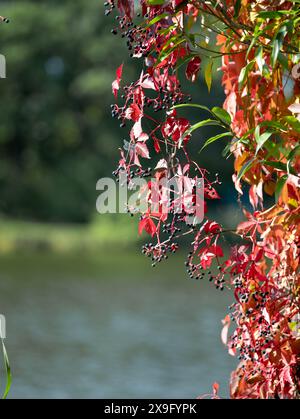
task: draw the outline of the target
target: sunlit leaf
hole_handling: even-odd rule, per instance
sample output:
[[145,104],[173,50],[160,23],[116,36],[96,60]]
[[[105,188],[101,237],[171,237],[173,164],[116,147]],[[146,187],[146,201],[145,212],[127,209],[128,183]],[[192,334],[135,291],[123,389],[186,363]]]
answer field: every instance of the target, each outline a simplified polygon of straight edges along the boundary
[[288,173],[291,173],[292,171],[292,165],[294,158],[300,155],[300,145],[298,145],[291,151],[287,158],[288,161],[287,166]]
[[239,15],[242,3],[242,0],[236,0],[234,7],[234,17],[238,17],[238,15]]
[[240,73],[238,83],[239,81],[239,86],[240,88],[244,85],[249,73],[253,68],[255,61],[251,61],[242,69]]
[[273,132],[266,132],[262,134],[261,135],[259,131],[258,130],[258,134],[256,131],[255,139],[257,144],[256,151],[256,155],[260,149],[264,146],[265,142],[269,140],[269,139],[273,134]]
[[215,136],[208,139],[203,146],[200,151],[200,152],[209,145],[220,139],[221,139],[225,137],[231,137],[234,135],[230,132],[226,132],[226,133],[219,134]]
[[231,117],[228,112],[224,109],[219,107],[214,107],[213,109],[212,107],[212,112],[216,117],[227,125],[230,125],[231,123]]
[[191,127],[187,132],[186,134],[190,134],[194,131],[202,127],[207,126],[221,126],[219,122],[215,120],[211,119],[208,119],[201,121],[191,126]]
[[258,66],[259,70],[262,75],[263,72],[263,67],[265,63],[265,61],[263,57],[263,48],[261,47],[260,46],[256,52],[255,59],[256,57],[256,62]]
[[161,5],[163,5],[165,2],[165,0],[147,0],[147,3],[152,6]]
[[148,27],[152,26],[153,25],[163,19],[169,16],[169,14],[167,13],[162,13],[164,14],[159,14],[161,15],[157,16],[151,20],[147,26]]
[[242,167],[238,174],[237,179],[239,182],[241,179],[251,168],[252,167],[255,160],[253,157],[252,159],[248,160]]
[[209,93],[210,92],[212,84],[212,77],[213,65],[213,61],[209,61],[207,65],[206,66],[204,76],[205,74],[205,79],[208,89]]
[[277,181],[275,191],[275,201],[278,202],[280,196],[283,188],[285,185],[288,178],[288,175],[284,175]]
[[11,387],[12,379],[11,369],[7,353],[4,343],[3,339],[1,339],[2,341],[2,345],[4,360],[5,369],[6,373],[6,385],[3,396],[3,399],[6,399],[9,393]]

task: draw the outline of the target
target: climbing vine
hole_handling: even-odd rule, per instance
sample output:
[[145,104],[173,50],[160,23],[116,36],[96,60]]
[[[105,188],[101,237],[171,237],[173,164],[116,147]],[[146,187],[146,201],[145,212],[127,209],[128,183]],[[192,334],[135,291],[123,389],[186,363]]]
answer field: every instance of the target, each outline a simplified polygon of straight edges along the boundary
[[[231,355],[237,355],[240,362],[230,381],[231,398],[300,398],[300,343],[299,320],[300,284],[299,274],[300,234],[300,140],[300,0],[210,0],[140,0],[136,11],[134,0],[110,0],[105,3],[107,16],[117,9],[116,25],[111,32],[126,39],[130,55],[142,61],[142,69],[139,79],[127,85],[123,81],[125,70],[122,64],[118,69],[112,86],[116,102],[112,107],[112,116],[119,120],[121,127],[130,126],[128,139],[120,151],[121,157],[115,175],[125,171],[129,183],[133,176],[150,177],[152,185],[164,178],[203,178],[205,219],[202,224],[186,223],[186,218],[193,215],[187,206],[179,213],[175,211],[176,197],[168,201],[168,215],[158,207],[154,212],[151,208],[152,194],[147,195],[148,209],[140,213],[139,232],[145,232],[152,236],[152,242],[143,245],[143,253],[151,257],[154,265],[178,250],[177,238],[191,235],[191,250],[186,261],[187,273],[194,279],[208,278],[219,289],[232,288],[235,300],[223,322],[222,338]],[[239,195],[248,194],[253,210],[243,209],[245,219],[234,231],[243,242],[232,247],[229,258],[225,256],[220,239],[229,230],[209,218],[206,201],[221,199],[218,192],[219,175],[212,179],[207,168],[202,168],[190,157],[189,148],[191,142],[197,140],[195,130],[208,125],[220,127],[222,132],[203,143],[202,148],[216,141],[226,141],[224,155],[234,155],[234,170],[233,181]],[[182,90],[179,78],[185,68],[185,78],[194,83],[202,70],[209,91],[213,81],[213,67],[221,56],[222,83],[226,97],[223,108],[216,107],[209,109],[192,102],[192,98]],[[194,124],[182,116],[191,107],[207,111],[207,118]],[[230,322],[235,324],[235,331],[229,336]],[[135,208],[128,207],[128,211],[135,214]],[[217,268],[217,274],[212,267],[214,263]],[[149,161],[155,162],[150,168]],[[191,199],[195,192],[191,189]],[[158,186],[157,193],[162,193]]]

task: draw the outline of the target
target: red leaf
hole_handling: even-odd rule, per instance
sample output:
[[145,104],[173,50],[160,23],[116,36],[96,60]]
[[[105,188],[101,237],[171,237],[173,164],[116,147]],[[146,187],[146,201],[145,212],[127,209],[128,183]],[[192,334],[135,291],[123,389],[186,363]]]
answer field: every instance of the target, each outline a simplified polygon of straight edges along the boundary
[[117,69],[116,74],[117,80],[118,80],[120,81],[122,76],[123,70],[123,64]]
[[214,396],[218,396],[219,389],[219,385],[216,381],[213,385],[213,394]]
[[160,144],[158,138],[154,136],[151,138],[153,138],[154,146],[156,153],[159,153],[161,150]]
[[128,120],[129,119],[133,120],[134,122],[138,122],[142,116],[142,112],[139,107],[136,103],[133,103],[126,109],[125,116]]
[[252,185],[249,191],[249,199],[251,204],[254,209],[256,209],[258,205],[258,197],[256,191],[256,185]]
[[233,90],[227,97],[225,101],[223,106],[225,110],[229,113],[233,120],[235,118],[237,107],[237,97],[235,92]]
[[137,139],[143,134],[143,131],[141,123],[141,119],[134,124],[131,130],[130,136],[132,140]]
[[204,226],[204,231],[207,233],[212,233],[214,234],[221,231],[221,226],[217,223],[213,221],[207,221],[205,225]]
[[195,82],[197,78],[198,74],[200,70],[201,61],[200,57],[193,57],[188,64],[186,71],[186,75],[187,79],[193,82]]
[[256,223],[257,224],[255,220],[251,221],[247,221],[243,222],[238,225],[237,232],[240,234],[247,234],[256,227]]
[[137,155],[142,157],[145,158],[149,159],[150,158],[149,153],[149,151],[146,144],[142,142],[137,142],[135,146],[135,150]]
[[141,87],[144,89],[149,89],[156,90],[154,82],[152,77],[148,76],[147,76],[141,84]]
[[121,12],[130,18],[132,18],[134,14],[134,0],[118,0],[118,7]]
[[139,224],[139,230],[138,228],[139,234],[140,236],[144,230],[150,235],[153,237],[155,235],[156,231],[156,226],[152,219],[149,217],[142,219]]
[[208,251],[214,254],[215,256],[222,257],[224,256],[223,251],[221,247],[217,245],[213,245],[209,247]]
[[[190,124],[188,120],[184,118],[177,118],[173,116],[169,116],[161,128],[162,134],[166,139],[171,137],[174,142],[177,143],[188,129],[190,128]],[[188,142],[189,137],[188,135],[187,135],[184,140]]]
[[116,79],[112,84],[112,90],[115,97],[117,99],[119,88],[120,90],[120,82],[122,77],[123,69],[123,64],[117,69],[116,74]]
[[217,192],[213,187],[209,187],[211,188],[205,188],[204,195],[205,193],[205,198],[210,199],[220,199],[220,197]]

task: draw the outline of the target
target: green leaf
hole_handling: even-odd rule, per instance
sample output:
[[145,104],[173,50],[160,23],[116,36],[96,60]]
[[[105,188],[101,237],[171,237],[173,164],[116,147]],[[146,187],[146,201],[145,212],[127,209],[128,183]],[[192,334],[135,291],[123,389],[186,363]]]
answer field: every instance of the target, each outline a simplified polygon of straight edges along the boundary
[[278,19],[282,18],[283,15],[291,14],[291,12],[290,11],[286,11],[283,10],[279,11],[263,11],[258,14],[259,18],[264,19],[262,20],[269,19]]
[[213,107],[211,111],[218,119],[227,125],[230,125],[232,121],[231,122],[231,117],[228,112],[224,109],[219,107]]
[[2,346],[4,359],[4,363],[6,372],[6,385],[5,390],[3,395],[3,399],[6,399],[9,393],[11,387],[12,379],[11,370],[9,361],[6,349],[4,343],[3,339],[1,339],[2,341]]
[[284,175],[277,181],[275,191],[275,199],[276,203],[277,203],[281,194],[283,188],[287,181],[288,177],[288,175]]
[[225,147],[222,152],[222,156],[225,158],[227,158],[231,153],[231,145],[229,142]]
[[[286,172],[288,172],[288,169],[286,164],[279,162],[263,160],[261,163],[267,166],[269,166],[281,171]],[[290,173],[294,175],[297,175],[294,170],[290,169]]]
[[213,61],[209,61],[207,65],[206,66],[204,74],[206,83],[208,88],[209,93],[210,92],[212,84],[212,77],[213,63],[214,65]]
[[255,61],[253,60],[252,60],[242,69],[240,73],[238,83],[239,81],[239,86],[240,90],[241,88],[244,84],[247,78],[249,73],[252,69],[254,65]]
[[280,131],[287,132],[287,130],[285,126],[277,121],[265,121],[260,124],[260,125],[264,127],[273,128],[275,130]]
[[186,35],[188,36],[188,37],[190,41],[195,48],[196,45],[196,39],[195,34],[191,33]]
[[281,47],[279,40],[280,39],[275,39],[273,46],[271,57],[272,62],[272,66],[275,67],[278,57],[279,52]]
[[205,148],[209,145],[216,141],[225,137],[231,137],[234,135],[230,132],[225,132],[227,133],[222,133],[208,139],[200,150],[199,153]]
[[263,160],[262,163],[263,164],[267,166],[268,166],[272,167],[281,171],[287,171],[287,167],[286,164],[279,162]]
[[260,125],[258,125],[255,127],[254,134],[254,135],[256,142],[258,142],[260,135]]
[[165,0],[147,0],[148,5],[156,6],[157,5],[163,5],[165,2]]
[[212,119],[208,119],[199,122],[191,126],[185,135],[189,134],[198,129],[205,126],[220,126],[220,123],[217,121]]
[[287,57],[281,52],[279,52],[278,56],[278,60],[280,64],[281,64],[283,68],[289,71],[289,62]]
[[292,163],[295,157],[299,155],[300,155],[300,145],[297,145],[289,154],[287,159],[288,161],[287,165],[287,169],[289,174],[292,173]]
[[231,154],[231,150],[232,146],[240,141],[240,139],[236,138],[234,138],[231,142],[227,144],[222,152],[222,156],[225,157],[226,157]]
[[170,37],[166,43],[164,45],[162,49],[162,51],[166,51],[170,52],[171,49],[172,51],[174,47],[173,45],[170,49],[169,46],[173,43],[178,43],[179,41],[183,41],[183,40],[179,35],[175,35],[171,37]]
[[273,134],[273,132],[268,132],[268,131],[260,135],[260,132],[258,132],[258,136],[256,131],[255,136],[255,137],[257,145],[256,150],[256,154],[257,154],[259,150],[260,150]]
[[284,39],[288,31],[287,32],[287,28],[284,24],[279,30],[273,42],[273,47],[271,57],[272,65],[274,68],[276,64],[278,59],[279,54],[283,44]]
[[268,152],[268,156],[267,154],[266,160],[268,160],[270,156],[274,158],[275,160],[279,160],[280,158],[280,152],[281,154],[280,146],[276,143],[272,141],[267,141],[264,143],[264,147]]
[[300,133],[300,122],[296,117],[292,116],[287,116],[283,118],[294,130]]
[[[176,50],[177,46],[186,41],[183,37],[175,42],[175,44],[174,41],[179,38],[177,37],[179,36],[175,36],[168,40],[168,41],[163,48],[161,53],[158,58],[158,59],[155,64],[155,66],[156,66],[163,61],[169,56],[171,55],[174,50]],[[171,43],[173,43],[174,43],[174,45],[169,49],[168,48]]]
[[255,36],[253,36],[250,44],[247,50],[246,57],[247,61],[249,56],[249,55],[252,50],[252,49],[257,42],[257,37]]
[[253,164],[255,160],[253,157],[252,159],[251,159],[245,163],[238,174],[237,179],[237,181],[240,181],[243,176],[249,171]]
[[288,160],[292,160],[297,156],[300,154],[300,144],[299,144],[292,150],[291,151],[288,156]]
[[242,1],[240,0],[236,0],[234,7],[234,16],[235,18],[238,17],[241,7],[241,5]]
[[263,71],[263,68],[265,64],[265,61],[263,57],[263,48],[261,47],[259,47],[256,52],[255,58],[260,72],[262,75]]
[[166,28],[158,30],[158,33],[163,36],[167,35],[168,34],[173,31],[176,27],[175,23],[174,25],[171,25]]
[[222,108],[217,107],[213,107],[211,111],[208,107],[202,105],[194,104],[188,103],[190,104],[182,104],[176,105],[171,109],[190,108],[196,108],[207,111],[208,112],[213,116],[217,119],[216,120],[212,119],[208,119],[204,121],[200,121],[200,122],[192,126],[190,129],[195,130],[192,128],[199,125],[199,127],[207,125],[219,125],[217,126],[230,125],[231,123],[231,118],[227,111]]
[[146,27],[148,28],[149,27],[153,25],[159,21],[169,16],[169,14],[168,13],[164,13],[157,16],[150,21]]

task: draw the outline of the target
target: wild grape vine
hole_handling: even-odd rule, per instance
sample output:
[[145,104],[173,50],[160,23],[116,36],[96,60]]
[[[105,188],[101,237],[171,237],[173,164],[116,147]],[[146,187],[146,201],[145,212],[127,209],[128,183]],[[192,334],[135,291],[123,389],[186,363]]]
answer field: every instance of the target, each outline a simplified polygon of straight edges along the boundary
[[[123,64],[118,69],[112,87],[116,101],[112,108],[112,116],[119,120],[121,127],[130,126],[129,139],[125,141],[115,176],[121,171],[126,172],[129,182],[133,176],[150,177],[154,184],[163,178],[173,176],[179,178],[201,176],[204,180],[204,201],[220,199],[218,192],[219,177],[211,179],[207,168],[203,168],[190,158],[189,145],[194,139],[193,132],[207,124],[223,127],[223,132],[207,141],[205,147],[215,141],[228,139],[224,152],[235,157],[233,181],[239,194],[245,193],[245,184],[253,212],[244,209],[245,221],[236,227],[236,232],[244,242],[232,247],[229,258],[225,258],[220,239],[228,230],[208,217],[207,209],[202,225],[186,225],[186,218],[190,215],[189,208],[183,208],[180,214],[174,211],[176,197],[169,202],[169,217],[161,212],[159,206],[154,212],[149,209],[140,215],[139,232],[145,232],[152,236],[152,242],[145,245],[142,250],[156,264],[178,249],[177,238],[191,234],[191,250],[185,262],[190,278],[204,278],[206,274],[218,289],[229,288],[233,290],[235,301],[223,322],[222,340],[227,344],[230,354],[238,356],[240,362],[230,381],[231,398],[300,398],[300,344],[299,321],[300,283],[299,277],[300,231],[300,146],[299,142],[300,124],[300,15],[299,0],[210,0],[140,0],[136,10],[134,0],[110,0],[105,3],[107,16],[117,9],[116,25],[111,32],[126,39],[130,55],[143,63],[139,79],[127,85],[123,82]],[[185,67],[185,78],[195,83],[202,66],[209,90],[212,82],[213,67],[218,57],[222,57],[222,81],[226,98],[223,108],[208,109],[190,102],[191,98],[183,92],[179,78],[179,68]],[[190,106],[207,110],[208,118],[192,125],[189,120],[181,116],[182,109]],[[230,322],[235,322],[235,331],[228,338]],[[150,207],[152,197],[149,193],[147,199]],[[159,163],[149,168],[151,160]],[[135,213],[135,208],[128,208],[129,212]],[[212,266],[217,264],[217,275]]]

